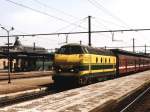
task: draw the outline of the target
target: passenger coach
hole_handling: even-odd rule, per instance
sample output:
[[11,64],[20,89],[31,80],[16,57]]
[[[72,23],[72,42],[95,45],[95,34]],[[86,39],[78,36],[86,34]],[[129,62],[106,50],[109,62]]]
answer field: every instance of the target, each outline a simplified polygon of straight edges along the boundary
[[127,51],[116,49],[114,49],[112,50],[115,55],[117,59],[116,68],[116,74],[117,72],[118,76],[122,76],[127,75],[129,74],[138,72],[143,71],[150,69],[150,57],[145,55],[140,54]]

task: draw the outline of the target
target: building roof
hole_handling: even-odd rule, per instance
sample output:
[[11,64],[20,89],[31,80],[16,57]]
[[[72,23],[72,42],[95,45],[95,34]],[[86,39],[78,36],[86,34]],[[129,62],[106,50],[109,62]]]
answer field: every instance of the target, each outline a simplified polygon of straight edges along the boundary
[[[30,46],[22,45],[22,44],[18,37],[16,37],[16,39],[13,45],[10,45],[9,49],[11,53],[12,52],[19,52],[34,53],[48,53],[48,52],[45,48],[36,46],[34,45],[35,46]],[[9,50],[8,49],[8,46],[0,46],[0,50],[5,51]]]

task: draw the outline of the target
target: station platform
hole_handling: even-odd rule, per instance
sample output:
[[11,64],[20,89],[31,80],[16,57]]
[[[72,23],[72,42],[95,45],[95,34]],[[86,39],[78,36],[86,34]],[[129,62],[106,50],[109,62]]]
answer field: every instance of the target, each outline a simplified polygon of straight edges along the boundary
[[29,101],[2,108],[0,108],[0,112],[49,112],[111,112],[114,107],[121,101],[127,97],[135,93],[144,87],[149,86],[150,84],[150,71],[144,71],[146,72],[137,73],[133,75],[128,76],[102,82],[101,82],[83,87],[62,92],[46,96],[45,97]]

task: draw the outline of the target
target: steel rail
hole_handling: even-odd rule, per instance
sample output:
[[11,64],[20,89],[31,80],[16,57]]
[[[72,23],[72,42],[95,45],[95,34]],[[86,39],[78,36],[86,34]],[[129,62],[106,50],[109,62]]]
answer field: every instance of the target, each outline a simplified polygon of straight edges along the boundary
[[141,97],[142,99],[142,95],[143,97],[145,93],[146,94],[150,89],[150,87],[148,88],[139,95],[130,103],[119,112],[125,112],[129,107],[130,109],[130,106],[134,105],[134,103],[140,99]]

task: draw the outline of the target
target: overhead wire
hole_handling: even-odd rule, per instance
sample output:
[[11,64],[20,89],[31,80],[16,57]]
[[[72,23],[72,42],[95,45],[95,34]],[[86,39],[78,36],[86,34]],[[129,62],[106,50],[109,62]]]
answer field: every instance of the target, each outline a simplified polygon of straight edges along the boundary
[[[97,1],[95,0],[88,0],[90,4],[91,4],[97,8],[101,10],[101,9],[107,14],[117,20],[124,25],[125,25],[124,28],[131,28],[131,26],[129,25],[121,19],[115,15],[107,9],[101,4]],[[142,35],[141,32],[138,32],[139,35],[143,37],[143,33]],[[144,36],[145,38],[145,35]]]
[[[15,28],[14,28],[16,32],[18,32],[24,34],[29,34],[24,32],[23,32]],[[0,26],[7,28],[9,28],[13,26],[8,26],[0,24]]]
[[[122,28],[127,28],[125,26],[117,24],[117,23],[107,20],[101,19],[103,18],[95,17],[95,19],[97,22],[102,22],[103,20],[103,22],[111,24]],[[101,20],[102,21],[100,21],[100,20]],[[103,23],[101,23],[101,24],[102,24]],[[106,26],[106,25],[105,24],[105,26]]]
[[[108,27],[100,22],[96,19],[94,18],[96,23],[97,23],[105,28],[106,30],[110,30],[111,31]],[[110,32],[109,38],[111,34],[112,41],[120,41],[122,40],[118,40],[114,39],[114,32]],[[108,37],[109,36],[103,35],[104,37]],[[97,24],[97,26],[98,26],[98,25]]]
[[53,7],[42,2],[38,0],[33,0],[40,5],[45,7],[56,11],[67,16],[75,19],[79,19],[79,18],[67,13],[63,11]]
[[[94,24],[95,27],[99,27],[99,25],[103,27],[105,28],[103,29],[110,30],[107,26],[103,24],[98,21],[97,21],[95,17],[91,17],[95,20],[95,22],[99,24],[100,25],[95,24],[92,22],[93,23],[92,27]],[[106,35],[102,33],[101,35],[103,35],[103,37],[108,37]]]
[[[35,2],[47,8],[52,9],[58,12],[70,17],[75,19],[79,19],[80,20],[74,21],[76,22],[70,23],[70,24],[65,26],[61,28],[54,32],[57,32],[65,29],[66,28],[67,28],[73,24],[74,24],[81,21],[85,19],[86,18],[80,19],[77,17],[74,16],[63,11],[53,7],[42,2],[38,0],[34,0]],[[84,29],[86,29],[85,26]],[[76,25],[75,27],[77,27]],[[79,25],[80,25],[80,24],[79,23]]]
[[[115,19],[116,20],[125,25],[124,27],[128,25],[118,17],[117,16],[113,14],[107,9],[105,7],[95,0],[88,0],[88,2],[98,9],[104,12],[108,15]],[[115,38],[114,37],[114,32],[112,32],[111,31],[112,41],[117,41],[113,39]],[[121,40],[117,40],[118,41],[119,41]],[[98,23],[99,23],[99,22],[98,21]],[[105,27],[106,27],[106,26],[105,25]]]
[[[86,21],[83,21],[87,19],[87,17],[82,19],[79,21],[79,25],[80,24],[84,22]],[[68,33],[70,33],[78,27],[74,26],[75,27],[71,29]],[[68,43],[68,41],[69,35],[67,33],[66,38],[66,42],[64,43]],[[88,28],[87,27],[87,29],[88,29]]]
[[18,6],[28,9],[41,14],[45,15],[58,20],[66,23],[70,23],[70,24],[75,25],[79,27],[83,28],[85,28],[81,26],[74,23],[72,23],[71,22],[61,18],[51,15],[49,13],[42,11],[39,10],[28,6],[23,4],[19,3],[9,0],[4,0]]
[[[66,23],[69,23],[72,25],[74,25],[82,28],[83,27],[74,23],[71,23],[70,22],[70,21],[65,20],[61,18],[57,17],[54,16],[49,14],[49,13],[44,12],[37,9],[35,9],[31,7],[18,3],[10,0],[5,0],[19,6],[29,9],[36,12],[40,13],[44,15],[46,15],[52,18],[54,18],[58,20],[62,21]],[[111,15],[113,17],[115,16],[110,13],[109,13],[110,12],[106,10],[104,10],[108,13],[110,14],[108,15]],[[88,1],[92,2],[89,0],[88,0]],[[103,6],[102,7],[105,9]],[[93,1],[93,3],[94,3],[94,2]],[[97,2],[96,1],[96,3],[97,3]],[[99,4],[99,3],[98,2],[98,4]],[[101,5],[101,4],[100,3],[100,5]],[[118,19],[119,19],[119,18],[118,17]]]
[[99,21],[94,17],[95,22],[104,27],[105,29],[109,30],[109,28],[105,25]]
[[[78,20],[80,21],[75,21],[78,22],[80,24],[84,22],[85,22],[85,21],[87,17],[86,17],[82,19]],[[75,29],[79,27],[75,26],[74,25],[74,29],[73,27],[69,32],[71,32]],[[89,27],[85,28],[85,29],[89,29],[87,28]]]
[[107,9],[101,4],[98,2],[94,0],[88,0],[90,4],[91,4],[100,10],[101,10],[107,14],[121,23],[127,26],[130,26],[128,25],[121,19],[115,15]]
[[[80,32],[73,32],[65,33],[67,32],[57,33],[48,33],[38,34],[34,34],[20,35],[10,35],[10,37],[19,36],[33,36],[46,35],[57,35],[70,34],[85,34],[89,32],[87,31],[82,31]],[[127,32],[140,31],[150,31],[150,29],[124,29],[122,30],[107,30],[95,31],[91,31],[91,33],[99,33],[112,32]],[[1,37],[8,37],[6,36],[0,36]]]
[[[90,3],[99,9],[103,8],[102,9],[103,11],[112,17],[120,22],[126,26],[123,28],[131,28],[131,26],[129,25],[117,16],[115,15],[107,9],[101,4],[95,0],[90,1],[92,0],[88,0]],[[143,33],[142,35],[139,31],[138,33],[143,37]]]
[[[83,21],[84,20],[86,19],[84,18],[82,19],[80,19],[74,22],[67,25],[55,31],[56,33],[69,27],[70,26],[72,25],[70,24],[72,24]],[[89,28],[83,27],[84,29],[88,29]],[[76,25],[75,27],[77,27]]]

